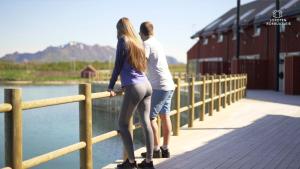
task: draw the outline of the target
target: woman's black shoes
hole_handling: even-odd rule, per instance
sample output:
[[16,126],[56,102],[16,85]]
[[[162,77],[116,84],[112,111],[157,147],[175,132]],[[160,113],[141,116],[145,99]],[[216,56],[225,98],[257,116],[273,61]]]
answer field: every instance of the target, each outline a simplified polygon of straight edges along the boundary
[[138,169],[155,169],[153,165],[153,163],[151,160],[148,164],[146,161],[146,159],[144,160],[140,163],[138,165]]
[[130,163],[128,159],[127,160],[120,164],[118,164],[116,169],[137,169],[137,165],[136,162],[132,163]]

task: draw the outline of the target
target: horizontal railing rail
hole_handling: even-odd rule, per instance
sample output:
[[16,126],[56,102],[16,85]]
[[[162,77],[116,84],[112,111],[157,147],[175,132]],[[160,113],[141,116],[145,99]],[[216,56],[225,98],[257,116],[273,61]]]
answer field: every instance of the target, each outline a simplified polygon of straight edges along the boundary
[[[5,103],[0,104],[0,112],[3,112],[5,117],[5,167],[1,169],[25,169],[33,167],[76,151],[80,150],[80,168],[87,169],[93,169],[92,152],[93,154],[92,145],[119,135],[119,131],[115,130],[102,134],[98,136],[92,137],[92,100],[95,99],[111,97],[110,96],[109,92],[104,92],[92,93],[91,84],[81,84],[79,87],[79,93],[78,95],[46,99],[30,101],[22,101],[21,94],[21,89],[15,88],[5,89]],[[80,118],[79,124],[80,128],[80,142],[67,146],[60,149],[25,160],[23,160],[22,129],[22,114],[23,110],[33,109],[64,104],[75,102],[79,102]],[[247,77],[244,73],[237,75],[203,75],[199,81],[195,81],[195,77],[190,77],[188,82],[182,82],[179,77],[175,79],[175,84],[176,88],[175,95],[175,109],[170,112],[170,116],[175,116],[172,123],[175,122],[173,130],[174,135],[178,137],[180,130],[180,114],[183,112],[188,111],[188,127],[193,127],[193,123],[195,119],[195,108],[202,106],[199,112],[199,120],[203,122],[206,112],[206,106],[209,106],[208,115],[212,116],[215,109],[219,111],[221,106],[225,108],[228,105],[246,96]],[[181,107],[180,103],[181,91],[181,87],[188,87],[188,91],[189,101],[188,105]],[[131,121],[131,132],[136,129],[142,126],[139,124],[133,124]],[[195,95],[200,96],[200,101],[195,102]],[[195,91],[196,86],[201,86],[201,91]],[[123,95],[122,91],[118,91],[116,95]],[[159,126],[161,125],[158,119]],[[215,105],[216,100],[217,100],[217,104]]]

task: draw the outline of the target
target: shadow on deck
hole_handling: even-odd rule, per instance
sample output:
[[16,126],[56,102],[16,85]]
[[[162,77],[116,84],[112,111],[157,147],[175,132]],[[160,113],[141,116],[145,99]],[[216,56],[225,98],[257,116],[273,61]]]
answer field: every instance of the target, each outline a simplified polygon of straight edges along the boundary
[[[223,169],[228,168],[232,169],[239,168],[253,168],[257,169],[264,168],[268,169],[277,168],[281,169],[284,168],[292,168],[298,169],[300,165],[300,118],[281,115],[266,115],[247,126],[239,128],[228,128],[229,129],[233,129],[233,131],[213,140],[202,146],[191,151],[183,153],[156,165],[156,169],[209,169],[213,168],[214,169],[218,168]],[[226,130],[227,128],[193,128],[189,129],[187,128],[184,130]]]

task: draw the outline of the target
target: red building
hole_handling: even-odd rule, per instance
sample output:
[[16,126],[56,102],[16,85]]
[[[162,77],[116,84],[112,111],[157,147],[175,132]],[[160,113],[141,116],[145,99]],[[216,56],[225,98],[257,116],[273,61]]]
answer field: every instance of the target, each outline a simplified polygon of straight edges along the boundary
[[[259,0],[240,6],[240,55],[238,60],[236,57],[236,35],[235,31],[236,23],[236,8],[233,8],[198,32],[191,37],[192,39],[199,38],[193,47],[187,52],[188,62],[188,73],[193,74],[198,74],[213,73],[217,74],[224,73],[247,73],[248,77],[248,88],[257,89],[271,89],[275,91],[277,80],[281,91],[285,90],[289,94],[300,94],[300,72],[296,67],[300,67],[300,0],[280,0],[280,11],[275,11],[275,0]],[[276,68],[277,64],[276,57],[276,26],[273,24],[280,24],[280,59],[279,66],[280,73],[277,77]],[[292,65],[295,69],[289,69]]]
[[91,79],[92,78],[96,78],[97,74],[97,70],[91,65],[89,65],[81,71],[81,77],[83,78],[87,78]]

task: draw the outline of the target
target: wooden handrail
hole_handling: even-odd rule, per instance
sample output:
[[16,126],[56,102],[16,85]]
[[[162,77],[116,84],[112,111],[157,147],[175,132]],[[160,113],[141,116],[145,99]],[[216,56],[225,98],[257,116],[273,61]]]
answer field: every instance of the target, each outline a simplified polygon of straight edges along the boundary
[[86,147],[86,143],[84,142],[81,142],[74,144],[57,150],[41,155],[30,159],[23,162],[23,168],[25,169],[33,167],[46,162],[57,158],[73,152],[76,151],[77,151]]
[[73,96],[70,96],[54,98],[49,99],[37,100],[25,102],[22,104],[22,108],[23,110],[32,109],[38,108],[51,106],[63,104],[77,102],[82,101],[86,98],[85,97],[84,95],[77,95]]
[[0,104],[0,112],[8,112],[12,110],[12,105],[7,103],[2,103],[4,104]]
[[[6,143],[5,148],[5,165],[8,166],[1,169],[21,169],[30,168],[78,150],[81,152],[80,165],[82,169],[92,169],[92,145],[119,135],[118,131],[114,130],[94,137],[92,137],[92,99],[106,98],[110,96],[108,92],[91,93],[91,84],[81,84],[79,90],[80,91],[79,95],[70,96],[46,99],[22,102],[21,93],[21,89],[5,89],[5,103],[0,104],[0,112],[5,112],[5,137]],[[22,111],[25,110],[70,103],[79,102],[80,110],[80,142],[74,144],[24,161],[22,161]],[[206,103],[210,106],[209,115],[213,115],[214,107],[214,101],[218,100],[217,110],[221,109],[219,108],[223,98],[224,107],[246,96],[247,74],[242,74],[240,75],[225,75],[214,78],[216,76],[203,76],[200,81],[195,81],[193,77],[191,77],[189,82],[181,82],[179,78],[175,79],[176,84],[175,101],[176,108],[170,112],[170,116],[175,116],[175,120],[174,135],[179,135],[180,125],[180,114],[189,110],[188,126],[192,127],[193,125],[195,109],[197,107],[202,106],[199,113],[199,120],[204,120]],[[181,87],[189,87],[189,104],[181,107],[180,103]],[[195,87],[200,85],[203,93],[199,92],[201,94],[200,101],[195,102]],[[131,131],[140,128],[141,124],[131,124]],[[210,97],[206,98],[206,89],[208,85],[210,87],[209,94]],[[116,95],[122,95],[123,91],[119,91]]]

